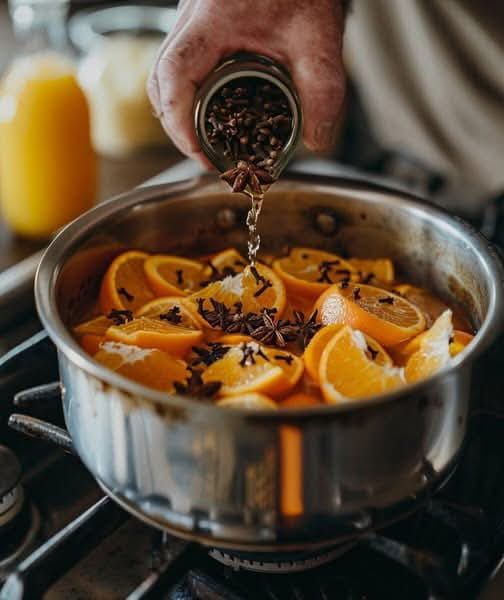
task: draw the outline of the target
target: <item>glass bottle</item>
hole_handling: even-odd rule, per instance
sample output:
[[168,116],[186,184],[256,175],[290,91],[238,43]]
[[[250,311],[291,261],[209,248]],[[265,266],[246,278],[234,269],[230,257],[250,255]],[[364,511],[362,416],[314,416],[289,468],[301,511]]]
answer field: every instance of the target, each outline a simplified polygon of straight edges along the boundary
[[9,7],[17,39],[22,43],[22,49],[8,69],[0,84],[0,200],[3,216],[14,232],[27,237],[44,238],[92,206],[96,192],[96,157],[91,144],[89,111],[86,98],[77,81],[72,62],[65,51],[66,41],[65,21],[69,0],[9,0]]

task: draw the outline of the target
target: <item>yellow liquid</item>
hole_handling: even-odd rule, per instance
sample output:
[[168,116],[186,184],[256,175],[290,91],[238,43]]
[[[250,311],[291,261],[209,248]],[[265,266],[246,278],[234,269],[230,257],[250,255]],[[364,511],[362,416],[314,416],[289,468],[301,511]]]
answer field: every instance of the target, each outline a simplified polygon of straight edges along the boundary
[[29,237],[45,237],[92,206],[96,191],[96,158],[91,144],[89,111],[87,101],[75,77],[72,67],[64,58],[52,52],[20,59],[14,62],[0,85],[0,200],[4,218],[16,233]]

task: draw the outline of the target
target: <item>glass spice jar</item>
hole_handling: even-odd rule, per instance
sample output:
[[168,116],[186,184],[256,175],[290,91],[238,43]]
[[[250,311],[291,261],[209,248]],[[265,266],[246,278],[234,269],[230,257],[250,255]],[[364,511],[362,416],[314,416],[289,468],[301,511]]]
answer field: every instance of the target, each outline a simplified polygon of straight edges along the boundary
[[257,80],[268,82],[280,90],[287,102],[291,121],[291,129],[284,143],[277,153],[274,163],[267,169],[276,180],[289,162],[301,137],[302,127],[302,112],[300,100],[290,75],[284,67],[275,61],[265,56],[246,53],[239,53],[225,60],[208,76],[197,92],[194,105],[194,121],[197,137],[203,152],[210,161],[220,172],[224,172],[236,166],[237,159],[226,155],[210,142],[207,127],[207,114],[211,108],[210,103],[217,93],[229,84],[236,84],[238,80],[250,81]]

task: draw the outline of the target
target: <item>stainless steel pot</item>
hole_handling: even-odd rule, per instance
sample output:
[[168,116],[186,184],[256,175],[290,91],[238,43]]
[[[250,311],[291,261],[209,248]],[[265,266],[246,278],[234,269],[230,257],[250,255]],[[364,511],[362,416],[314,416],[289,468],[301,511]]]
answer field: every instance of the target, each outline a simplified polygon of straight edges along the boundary
[[457,301],[472,315],[479,332],[467,352],[448,369],[423,382],[367,402],[273,412],[250,412],[220,409],[200,401],[168,395],[147,388],[102,367],[85,354],[72,337],[69,326],[83,317],[83,309],[96,299],[99,279],[113,256],[126,247],[191,255],[214,251],[231,245],[245,247],[244,217],[248,200],[230,194],[212,176],[196,180],[136,190],[100,205],[68,226],[52,243],[41,262],[36,281],[36,298],[40,316],[59,352],[65,418],[75,447],[86,465],[106,491],[129,510],[154,525],[216,547],[258,551],[300,550],[325,546],[381,526],[410,508],[449,473],[463,441],[471,398],[470,385],[473,362],[503,329],[503,267],[487,242],[463,222],[398,192],[332,179],[299,177],[283,179],[268,193],[260,223],[263,247],[274,252],[289,243],[343,251],[356,256],[393,256],[400,271],[415,282],[428,285],[444,297]]

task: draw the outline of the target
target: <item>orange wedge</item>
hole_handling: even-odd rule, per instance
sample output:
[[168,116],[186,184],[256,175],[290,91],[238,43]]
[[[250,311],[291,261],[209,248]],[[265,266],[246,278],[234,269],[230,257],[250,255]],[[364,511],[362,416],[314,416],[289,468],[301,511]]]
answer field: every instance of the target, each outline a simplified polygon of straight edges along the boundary
[[99,316],[80,324],[74,328],[74,332],[78,338],[79,344],[88,354],[93,355],[97,353],[101,345],[105,340],[105,334],[107,330],[112,324],[111,320],[104,316]]
[[186,303],[183,297],[177,296],[168,296],[154,299],[141,307],[135,314],[136,317],[142,317],[157,318],[179,326],[191,329],[200,329],[200,320],[198,316],[195,312],[191,304]]
[[264,347],[255,342],[231,347],[223,357],[208,367],[202,374],[202,378],[205,383],[219,380],[222,384],[219,394],[225,396],[244,394],[255,392],[275,396],[286,392],[294,387],[302,375],[303,371],[303,363],[299,358],[287,352]]
[[138,317],[126,323],[109,327],[106,334],[107,339],[126,344],[137,346],[141,348],[155,348],[179,357],[188,352],[193,346],[198,344],[203,338],[203,333],[200,329],[183,327],[158,319],[147,317]]
[[[430,330],[427,330],[416,336],[412,339],[390,348],[390,352],[397,364],[404,365],[412,354],[413,354],[420,349],[422,340],[427,336]],[[464,350],[467,345],[471,342],[474,336],[466,332],[458,330],[454,330],[449,346],[450,355],[453,357],[457,355]]]
[[348,261],[352,267],[360,273],[360,279],[365,281],[368,280],[372,282],[379,281],[386,283],[392,283],[395,275],[393,262],[387,258],[383,258],[381,259],[349,259]]
[[[211,298],[226,305],[231,309],[236,303],[241,302],[243,306],[243,312],[251,312],[258,313],[264,308],[274,308],[278,311],[275,315],[280,316],[284,309],[286,301],[285,288],[280,278],[270,269],[264,265],[257,263],[256,267],[258,276],[263,279],[258,280],[250,266],[246,267],[244,271],[234,276],[229,276],[220,281],[213,282],[201,290],[188,297],[187,302],[192,303],[194,310],[198,310],[199,300],[203,300],[203,307],[208,310],[212,310]],[[208,322],[202,319],[204,325],[208,327]]]
[[256,393],[250,393],[234,396],[229,396],[222,399],[217,402],[218,406],[230,408],[241,408],[249,410],[263,410],[261,409],[275,410],[278,408],[277,404],[270,398],[264,394]]
[[92,356],[98,352],[102,344],[106,341],[106,336],[102,335],[87,334],[82,336],[79,340],[79,344],[86,352]]
[[200,288],[201,281],[204,279],[204,267],[200,262],[172,255],[155,255],[150,257],[145,261],[144,266],[145,275],[152,289],[157,296],[182,296]]
[[470,344],[474,337],[473,335],[466,332],[458,330],[454,330],[453,334],[453,338],[451,342],[449,347],[451,356],[454,357],[460,353]]
[[147,349],[115,342],[107,341],[101,347],[99,351],[93,358],[105,366],[137,382],[159,390],[170,392],[174,390],[173,382],[183,380],[187,377],[188,373],[186,363],[176,359],[161,351],[154,349]]
[[101,336],[105,335],[106,331],[111,325],[113,321],[102,315],[101,315],[78,325],[74,329],[74,333],[78,336],[90,335]]
[[[303,358],[306,370],[315,382],[319,382],[319,367],[322,354],[329,342],[345,325],[340,324],[333,324],[323,327],[316,333],[304,351]],[[366,354],[371,358],[379,365],[385,365],[392,366],[392,360],[385,350],[372,338],[363,333],[367,345]]]
[[306,248],[294,248],[287,257],[275,260],[273,264],[273,268],[283,281],[289,294],[297,295],[315,299],[332,284],[343,279],[356,276],[356,272],[349,262],[332,253]]
[[279,406],[283,408],[284,407],[309,407],[319,405],[321,404],[321,399],[315,395],[302,392],[298,392],[287,397],[280,402]]
[[319,378],[323,395],[327,403],[339,403],[352,398],[360,399],[381,394],[399,387],[405,383],[403,370],[389,365],[381,365],[367,355],[368,340],[363,333],[345,326],[331,339],[322,354],[319,369]]
[[154,297],[144,274],[144,262],[148,258],[148,254],[138,251],[129,251],[120,255],[113,260],[102,279],[99,301],[101,310],[104,315],[108,315],[112,309],[123,310],[136,310]]
[[425,378],[435,373],[450,364],[452,359],[449,346],[453,335],[452,316],[452,312],[448,309],[435,321],[433,325],[422,337],[419,343],[419,349],[411,355],[407,362],[405,369],[406,378],[408,382],[415,382]]
[[324,324],[339,323],[344,323],[367,334],[385,347],[392,346],[412,337],[425,329],[425,318],[421,310],[413,304],[400,296],[376,287],[357,283],[349,283],[345,285],[337,284],[328,289],[319,299],[316,304],[320,321]]

